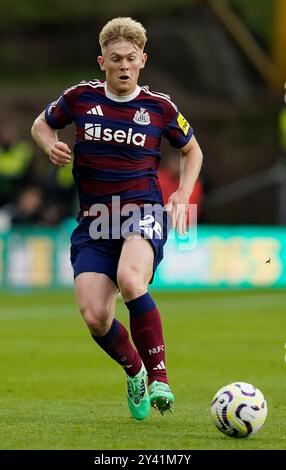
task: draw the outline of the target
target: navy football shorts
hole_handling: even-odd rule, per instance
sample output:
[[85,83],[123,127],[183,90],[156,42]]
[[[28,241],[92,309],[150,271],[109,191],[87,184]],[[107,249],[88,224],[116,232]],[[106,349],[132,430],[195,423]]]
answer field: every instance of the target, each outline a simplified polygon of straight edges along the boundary
[[117,269],[123,243],[128,236],[134,234],[138,234],[149,241],[154,251],[153,274],[150,283],[152,283],[155,272],[159,264],[163,258],[163,247],[166,241],[170,227],[170,217],[163,208],[154,210],[153,206],[147,205],[140,208],[140,212],[135,217],[118,215],[117,219],[118,223],[112,225],[112,221],[111,217],[103,219],[88,216],[80,219],[79,224],[73,232],[71,236],[71,261],[74,272],[74,278],[84,272],[91,272],[102,273],[108,276],[117,286]]

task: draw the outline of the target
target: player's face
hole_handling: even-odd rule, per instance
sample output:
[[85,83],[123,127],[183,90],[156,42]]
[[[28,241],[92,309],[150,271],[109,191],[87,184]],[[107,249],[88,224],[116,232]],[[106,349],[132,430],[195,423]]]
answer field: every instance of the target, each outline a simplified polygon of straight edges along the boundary
[[123,39],[117,42],[109,44],[103,51],[103,55],[98,57],[98,62],[101,69],[105,72],[107,85],[108,90],[112,93],[118,95],[129,95],[135,90],[138,80],[139,74],[141,69],[144,68],[147,57],[146,53],[145,53],[135,45],[129,41]]

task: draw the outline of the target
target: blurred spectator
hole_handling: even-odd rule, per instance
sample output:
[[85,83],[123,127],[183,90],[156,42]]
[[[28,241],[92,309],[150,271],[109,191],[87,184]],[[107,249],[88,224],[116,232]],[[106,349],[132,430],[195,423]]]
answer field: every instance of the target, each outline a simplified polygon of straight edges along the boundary
[[57,226],[62,222],[62,220],[68,216],[68,211],[67,213],[66,207],[58,202],[48,202],[43,208],[40,221],[40,225],[48,227]]
[[63,218],[70,214],[73,200],[74,188],[71,167],[50,172],[51,165],[39,164],[39,160],[35,158],[32,144],[19,138],[17,127],[13,124],[7,124],[0,129],[0,229],[5,230],[12,226],[37,224],[47,226],[54,226],[60,224]]
[[33,150],[33,146],[28,142],[24,141],[19,138],[18,131],[15,125],[12,123],[1,127],[0,130],[0,206],[6,203],[14,202],[24,183],[27,184],[27,181],[30,168],[34,153]]
[[37,159],[39,164],[37,182],[45,192],[45,203],[43,209],[41,222],[45,225],[50,226],[58,225],[63,218],[73,216],[77,213],[77,206],[76,189],[72,173],[72,165],[68,165],[65,167],[56,167],[50,164],[50,160],[40,157]]
[[72,164],[62,167],[53,168],[54,172],[55,171],[53,180],[50,183],[50,187],[52,190],[54,196],[53,200],[58,202],[62,208],[62,212],[63,216],[74,215],[75,213],[75,209],[74,205],[77,200],[76,195],[76,188],[72,172]]
[[[180,177],[180,160],[176,154],[176,156],[172,155],[166,156],[162,159],[162,163],[158,173],[160,183],[163,195],[163,200],[165,205],[167,203],[170,196],[173,193],[178,189]],[[203,189],[200,180],[197,180],[190,198],[189,201],[190,204],[197,204],[198,216],[200,215],[200,211],[203,194]]]
[[65,205],[60,203],[57,199],[43,191],[39,186],[27,186],[20,194],[17,201],[13,203],[8,203],[3,205],[0,210],[0,231],[7,230],[12,226],[29,225],[37,224],[38,225],[47,227],[58,226],[67,215],[67,211]]
[[37,187],[30,186],[30,187],[25,188],[19,196],[16,203],[10,203],[6,204],[1,208],[1,212],[7,214],[10,220],[10,225],[29,225],[34,224],[39,222],[41,217],[41,210],[43,202],[43,193],[41,189]]

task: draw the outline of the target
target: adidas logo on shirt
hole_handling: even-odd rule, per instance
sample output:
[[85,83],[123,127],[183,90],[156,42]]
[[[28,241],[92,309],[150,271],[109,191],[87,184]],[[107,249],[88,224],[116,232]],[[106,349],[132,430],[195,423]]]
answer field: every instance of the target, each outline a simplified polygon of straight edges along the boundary
[[91,108],[88,112],[87,110],[87,114],[99,115],[102,116],[104,115],[102,109],[100,105],[96,105],[98,106]]

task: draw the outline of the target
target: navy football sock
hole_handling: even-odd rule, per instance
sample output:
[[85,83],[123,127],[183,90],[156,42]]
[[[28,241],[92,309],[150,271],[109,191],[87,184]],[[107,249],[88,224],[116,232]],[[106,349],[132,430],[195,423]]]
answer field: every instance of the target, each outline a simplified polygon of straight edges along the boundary
[[96,336],[92,334],[93,338],[96,342],[108,355],[122,366],[125,370],[128,375],[133,376],[137,374],[140,370],[142,365],[142,361],[138,353],[131,343],[129,339],[128,333],[126,329],[118,320],[114,319],[108,333],[101,337]]

